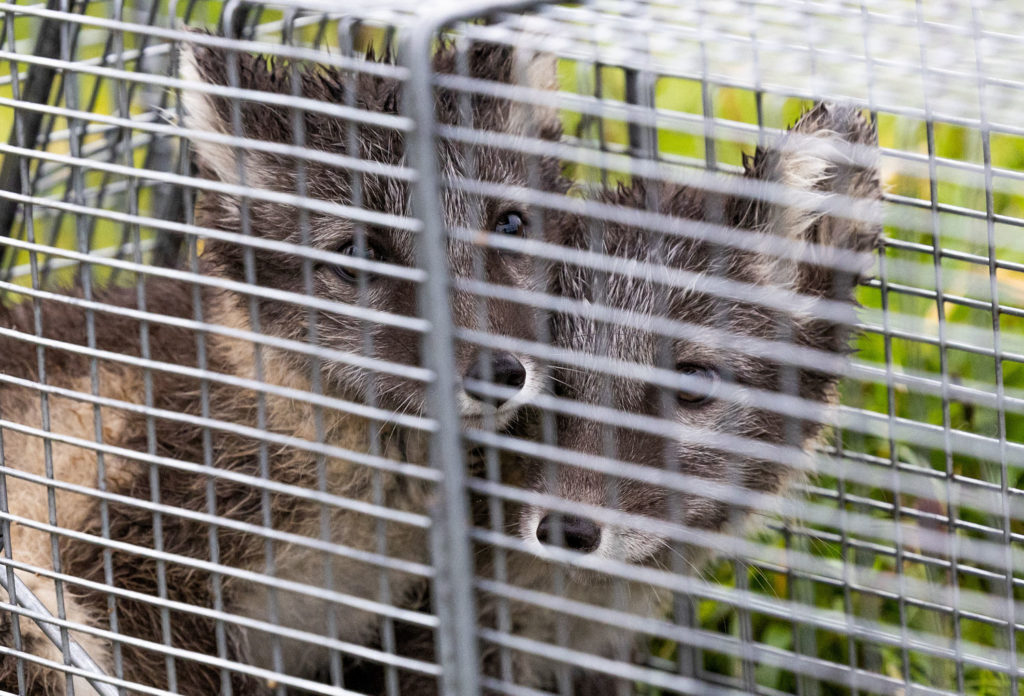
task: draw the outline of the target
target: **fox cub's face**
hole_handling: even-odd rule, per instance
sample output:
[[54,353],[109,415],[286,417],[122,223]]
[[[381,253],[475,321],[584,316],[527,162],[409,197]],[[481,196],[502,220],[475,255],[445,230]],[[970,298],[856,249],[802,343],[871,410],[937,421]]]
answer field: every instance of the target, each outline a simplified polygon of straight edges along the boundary
[[[379,63],[373,71],[357,72],[278,60],[272,62],[244,53],[193,45],[182,49],[181,74],[197,88],[182,90],[186,126],[221,137],[192,133],[195,160],[204,177],[252,192],[252,198],[215,190],[200,192],[196,221],[207,228],[307,246],[322,252],[310,263],[287,251],[256,249],[248,253],[243,242],[207,239],[202,260],[207,270],[239,281],[302,294],[311,288],[316,297],[378,313],[317,310],[285,300],[257,299],[259,331],[404,365],[421,365],[421,335],[404,322],[377,318],[423,316],[417,304],[416,246],[417,222],[410,207],[411,181],[418,173],[405,154],[408,122],[400,118],[402,85]],[[446,249],[453,279],[477,279],[493,285],[530,288],[543,282],[544,273],[529,256],[501,250],[490,242],[497,238],[540,236],[542,212],[504,198],[500,192],[528,185],[550,191],[566,190],[556,161],[479,143],[471,145],[439,139],[438,157],[443,189],[441,207],[452,238]],[[463,415],[470,419],[495,410],[500,424],[539,389],[542,380],[535,361],[517,352],[497,349],[485,353],[467,342],[456,345]],[[561,131],[554,114],[532,113],[501,98],[459,95],[440,89],[437,99],[437,121],[510,135],[557,139]],[[326,391],[345,398],[367,400],[372,389],[378,406],[418,414],[424,407],[421,382],[339,361],[323,364]],[[456,325],[504,336],[531,338],[536,320],[527,307],[502,300],[483,300],[456,286],[451,299]],[[479,45],[468,53],[468,70],[472,78],[502,83],[522,80],[545,89],[554,78],[553,62],[524,58],[503,47]],[[323,213],[261,198],[260,191],[302,196],[380,214],[380,221]],[[454,72],[454,51],[442,49],[435,59],[437,72]],[[249,299],[234,295],[236,308],[249,311]],[[334,112],[321,113],[302,100],[312,100]],[[228,98],[225,86],[246,90]],[[328,158],[359,160],[354,167]],[[224,135],[260,142],[226,141]],[[308,370],[306,364],[295,357],[295,368]]]
[[[746,517],[747,490],[774,494],[784,489],[793,459],[817,437],[820,424],[784,412],[793,401],[815,411],[834,398],[835,376],[824,370],[808,369],[808,358],[788,363],[767,357],[811,349],[821,356],[846,353],[854,283],[866,267],[880,231],[870,220],[880,187],[873,155],[874,130],[857,111],[821,104],[807,113],[775,149],[760,151],[748,163],[744,184],[755,196],[729,199],[686,188],[637,184],[606,195],[610,201],[629,208],[645,208],[653,197],[665,215],[689,221],[691,233],[661,233],[639,227],[608,224],[595,244],[587,223],[570,223],[567,244],[615,258],[609,271],[565,263],[557,275],[562,295],[581,303],[596,316],[560,315],[554,318],[555,342],[580,354],[580,363],[552,370],[558,395],[584,404],[582,411],[556,416],[558,445],[584,457],[537,466],[533,489],[568,501],[676,522],[692,528],[717,531]],[[655,563],[667,550],[666,536],[641,524],[611,524],[565,506],[559,515],[552,505],[529,505],[521,511],[518,533],[531,545],[558,544],[583,553],[635,563]],[[848,216],[822,214],[812,208],[846,204]],[[800,205],[785,206],[762,201],[785,195],[801,197]],[[665,471],[683,473],[669,486],[658,483]],[[605,408],[604,415],[593,417],[591,405]]]

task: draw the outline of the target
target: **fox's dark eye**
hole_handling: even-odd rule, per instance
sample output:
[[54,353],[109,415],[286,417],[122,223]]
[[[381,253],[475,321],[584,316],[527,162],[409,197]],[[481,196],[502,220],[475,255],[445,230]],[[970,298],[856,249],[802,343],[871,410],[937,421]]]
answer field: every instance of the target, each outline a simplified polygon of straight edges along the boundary
[[685,388],[679,390],[677,394],[677,401],[680,406],[687,408],[696,408],[704,405],[713,399],[718,389],[720,381],[720,374],[715,368],[691,363],[679,363],[675,369],[678,373],[695,379],[689,380]]
[[526,223],[524,215],[517,211],[507,211],[499,215],[495,224],[494,232],[498,234],[517,236],[522,235],[525,230]]
[[[382,255],[378,252],[369,244],[364,244],[363,248],[360,250],[354,240],[346,243],[339,248],[336,253],[372,261],[383,261]],[[357,280],[357,270],[353,267],[338,265],[331,266],[334,273],[345,282],[354,284]]]

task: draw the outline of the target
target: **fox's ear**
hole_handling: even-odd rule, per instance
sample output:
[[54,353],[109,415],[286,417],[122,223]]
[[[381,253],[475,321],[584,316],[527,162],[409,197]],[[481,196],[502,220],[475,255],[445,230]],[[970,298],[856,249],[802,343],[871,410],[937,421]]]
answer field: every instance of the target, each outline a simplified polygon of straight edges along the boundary
[[[554,54],[546,52],[528,52],[521,50],[516,53],[515,69],[516,81],[530,88],[552,92],[558,90],[558,59]],[[514,132],[539,136],[546,139],[559,139],[562,134],[561,119],[556,108],[552,103],[544,105],[521,103],[513,110],[511,129]]]
[[871,266],[869,251],[875,248],[881,235],[879,201],[882,195],[878,166],[877,139],[874,127],[858,109],[821,102],[805,113],[779,142],[768,148],[759,149],[753,158],[744,158],[746,176],[774,184],[771,197],[783,196],[793,204],[757,202],[750,206],[745,226],[794,242],[790,249],[805,249],[804,262],[795,266],[786,258],[774,258],[768,265],[773,271],[771,281],[787,285],[804,294],[842,300],[852,300],[854,284]]
[[[484,41],[476,41],[467,48],[465,56],[458,56],[456,44],[446,42],[434,57],[434,70],[441,73],[456,73],[458,64],[463,61],[470,77],[494,83],[537,90],[553,91],[558,88],[558,58],[552,53]],[[505,89],[498,89],[495,93],[503,96],[474,95],[474,124],[476,128],[514,134],[537,136],[547,139],[557,139],[561,134],[561,123],[553,103],[534,103]],[[457,93],[442,90],[439,104],[441,120],[455,123],[459,117],[459,101]]]
[[[197,88],[184,87],[181,91],[185,126],[191,130],[211,132],[224,135],[284,143],[293,142],[293,131],[289,109],[282,105],[260,100],[258,94],[230,96],[222,88],[231,88],[283,95],[291,94],[291,72],[283,67],[273,68],[264,58],[245,53],[191,43],[182,45],[179,62],[181,78]],[[255,186],[269,185],[266,178],[276,159],[269,154],[193,136],[192,143],[198,165],[205,175],[227,183]]]

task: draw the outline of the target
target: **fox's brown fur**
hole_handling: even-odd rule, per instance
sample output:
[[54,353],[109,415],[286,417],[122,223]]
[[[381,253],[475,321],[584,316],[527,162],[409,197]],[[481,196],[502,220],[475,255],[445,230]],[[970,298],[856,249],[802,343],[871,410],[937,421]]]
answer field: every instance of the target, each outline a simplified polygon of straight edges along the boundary
[[[48,400],[49,424],[43,422],[40,395],[34,388],[5,384],[0,391],[0,410],[4,419],[21,425],[91,442],[97,441],[92,405],[53,394]],[[96,453],[87,449],[54,441],[49,450],[54,480],[94,490],[99,479]],[[47,347],[42,361],[49,386],[91,394],[89,362],[83,355]],[[46,478],[44,439],[7,428],[3,432],[3,466],[40,478]],[[43,483],[21,479],[12,472],[5,477],[9,513],[30,522],[46,524],[49,520],[47,489]],[[40,304],[41,336],[77,345],[88,345],[83,311],[76,306],[49,302]],[[140,357],[138,323],[112,314],[96,314],[95,348]],[[52,568],[50,534],[14,521],[8,529],[16,561],[40,568]],[[104,396],[137,404],[143,392],[142,372],[107,361],[98,362],[99,392]],[[38,379],[40,363],[36,345],[4,335],[0,339],[4,374],[33,382]],[[69,529],[85,530],[96,524],[96,499],[57,489],[55,493],[56,525]],[[188,333],[154,325],[151,335],[153,359],[194,365],[194,340]],[[138,438],[141,423],[118,409],[102,408],[102,442],[120,446]],[[25,651],[60,662],[60,651],[26,618],[19,623]],[[106,484],[112,490],[129,491],[133,486],[137,465],[112,456],[105,456]],[[63,676],[55,671],[36,669],[26,662],[30,693],[58,693],[63,690]],[[67,616],[71,621],[98,626],[106,608],[68,598],[66,602]],[[0,312],[0,326],[33,333],[33,307],[28,303]],[[163,297],[164,287],[153,285],[150,300],[188,313],[188,296],[168,287],[171,297]],[[45,578],[23,574],[23,578],[48,606],[55,608],[54,583]],[[7,656],[0,662],[0,686],[18,692],[14,676],[14,658]],[[92,653],[102,657],[108,654],[105,642],[80,634],[72,634]],[[127,293],[115,292],[108,297],[113,303],[126,304],[130,299]],[[78,564],[61,562],[64,572],[80,572]],[[165,378],[156,372],[154,386],[161,387]],[[9,632],[3,643],[11,645]]]
[[[274,596],[280,625],[324,636],[333,613],[341,640],[367,644],[376,632],[376,616],[358,606],[380,595],[380,568],[315,546],[317,541],[429,564],[427,539],[421,526],[390,522],[383,525],[386,549],[377,548],[381,521],[363,511],[368,503],[425,516],[432,489],[423,479],[371,468],[338,456],[319,457],[301,444],[322,442],[358,455],[373,452],[384,459],[426,465],[426,435],[326,407],[316,408],[301,395],[314,393],[415,415],[425,412],[423,384],[384,372],[371,380],[369,370],[269,346],[255,347],[236,333],[250,331],[362,355],[371,336],[372,357],[413,367],[421,363],[417,333],[320,309],[312,326],[308,307],[282,300],[257,299],[211,285],[196,290],[187,281],[153,280],[144,283],[145,306],[164,316],[201,321],[237,332],[232,336],[195,330],[122,317],[117,307],[141,308],[135,290],[108,290],[96,296],[111,309],[94,313],[95,348],[172,367],[150,369],[99,359],[97,394],[125,403],[101,408],[105,475],[101,482],[96,452],[88,446],[52,445],[53,480],[95,490],[100,485],[119,497],[103,510],[94,496],[58,491],[56,525],[77,535],[58,535],[60,571],[92,583],[108,584],[133,595],[112,597],[99,586],[65,584],[64,610],[75,625],[116,633],[158,645],[168,633],[172,647],[310,678],[326,668],[326,651],[318,641],[272,641],[266,633],[227,622],[221,636],[212,615],[218,586],[222,610],[250,621],[271,621],[269,589],[257,579],[272,566],[277,580],[323,587],[329,565],[337,592],[357,598],[355,606],[282,589]],[[210,238],[201,260],[204,275],[302,294],[310,284],[316,297],[402,316],[418,315],[414,282],[368,279],[365,296],[324,262],[310,265],[287,253],[257,249],[250,259],[233,240]],[[358,108],[394,116],[399,110],[400,84],[388,78],[263,61],[248,55],[195,46],[183,55],[183,72],[191,80],[286,95],[296,87],[305,98],[342,104],[353,85]],[[354,239],[356,228],[346,220],[313,214],[306,219],[292,206],[201,190],[195,218],[205,228],[334,250]],[[207,179],[288,193],[297,192],[299,166],[293,158],[198,139],[195,145],[198,167]],[[221,96],[185,95],[187,127],[287,144],[296,138],[292,109],[256,101],[241,101],[236,133],[233,105]],[[500,184],[526,186],[528,176],[548,190],[567,189],[555,160],[480,146],[472,173],[459,146],[439,142],[439,159],[448,176],[470,175]],[[49,424],[40,422],[40,395],[33,386],[4,386],[0,398],[3,419],[64,437],[95,443],[93,405],[61,396],[49,397]],[[17,522],[9,528],[15,562],[52,569],[49,535],[27,525],[47,525],[46,486],[7,475],[8,508]],[[120,656],[103,637],[72,629],[71,633],[106,670],[132,682],[164,688],[172,687],[166,656],[143,645],[119,644]],[[452,240],[448,263],[456,277],[483,273],[491,283],[528,288],[540,277],[530,259]],[[506,134],[558,138],[558,119],[540,111],[532,120],[510,101],[479,95],[468,100],[473,126]],[[260,693],[265,681],[198,661],[177,659],[174,685],[181,694],[217,694],[226,678],[236,694]],[[25,660],[6,655],[0,661],[0,689],[32,694],[63,694],[66,681],[59,670]],[[472,76],[500,82],[551,73],[499,46],[477,45],[467,58]],[[451,188],[441,206],[451,227],[487,229],[511,203]],[[90,345],[84,312],[74,305],[50,300],[39,307],[42,337],[78,346]],[[58,346],[44,349],[46,384],[91,394],[88,358]],[[3,466],[44,478],[43,436],[3,429]],[[357,133],[355,157],[398,166],[404,161],[402,133],[366,124]],[[361,178],[364,209],[406,215],[407,183],[369,172]],[[303,166],[308,196],[340,203],[352,199],[354,183],[349,174],[315,162]],[[345,154],[351,123],[309,113],[300,117],[306,147]],[[0,369],[12,378],[40,382],[35,346],[16,334],[0,334]],[[509,302],[485,302],[488,332],[530,339],[535,326],[530,311]],[[377,260],[412,266],[414,234],[391,229],[363,229]],[[22,651],[62,664],[62,658],[31,620],[19,620]],[[0,308],[0,327],[35,336],[33,305]],[[459,326],[478,326],[478,303],[466,293],[455,292],[451,304]],[[454,94],[442,90],[437,100],[439,121],[452,124],[465,117]],[[18,572],[33,591],[57,612],[51,578]],[[456,345],[456,368],[465,377],[478,359],[473,345]],[[420,577],[388,570],[394,602]],[[436,56],[436,70],[454,70],[454,51],[446,47]],[[496,411],[500,423],[513,418],[518,393]],[[520,356],[527,368],[523,391],[540,385],[536,369]],[[166,615],[151,601],[162,589],[172,604]],[[159,527],[152,510],[130,501],[156,501],[162,508]],[[102,537],[105,518],[114,549],[88,540]],[[14,626],[6,625],[0,645],[15,645]],[[291,535],[292,542],[268,540],[264,529]],[[257,436],[264,430],[284,438],[268,444]],[[482,407],[469,403],[467,418],[478,418]],[[87,683],[76,679],[76,693],[91,693]],[[268,385],[265,394],[238,380]],[[356,502],[356,508],[331,502],[342,498]],[[187,370],[202,367],[209,380]]]

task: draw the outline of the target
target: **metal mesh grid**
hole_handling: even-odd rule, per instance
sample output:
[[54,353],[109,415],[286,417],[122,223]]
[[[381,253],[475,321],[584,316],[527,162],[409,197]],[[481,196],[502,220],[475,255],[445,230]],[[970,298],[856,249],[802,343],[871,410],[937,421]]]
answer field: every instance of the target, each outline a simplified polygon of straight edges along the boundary
[[[786,694],[1021,694],[1024,312],[1021,308],[1024,136],[1018,125],[1021,10],[1007,3],[485,3],[436,8],[409,3],[51,3],[3,5],[1,112],[10,135],[0,173],[3,273],[0,285],[0,517],[3,527],[0,687],[17,693]],[[879,215],[885,230],[852,314],[847,291]],[[847,356],[846,326],[860,329]]]

